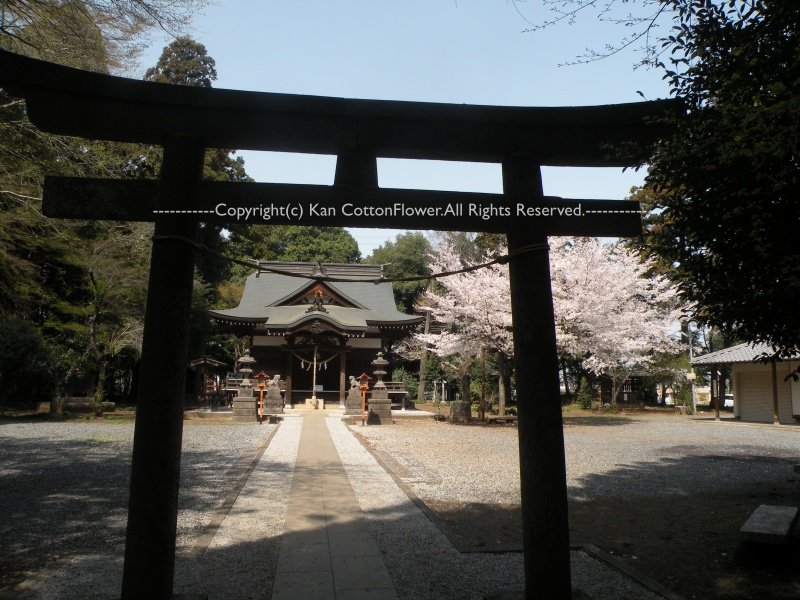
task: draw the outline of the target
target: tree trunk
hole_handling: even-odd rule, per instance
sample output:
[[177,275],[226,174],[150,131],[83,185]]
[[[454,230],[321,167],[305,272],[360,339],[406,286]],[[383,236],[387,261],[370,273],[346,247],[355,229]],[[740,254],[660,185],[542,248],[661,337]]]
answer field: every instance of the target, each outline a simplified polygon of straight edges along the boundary
[[486,383],[486,348],[482,346],[481,351],[481,387],[479,409],[479,416],[481,420],[485,420],[486,406],[486,389],[485,391]]
[[461,388],[462,396],[461,400],[471,404],[471,397],[470,390],[471,378],[468,372],[461,375]]
[[612,406],[617,406],[617,397],[624,387],[624,385],[627,380],[629,376],[629,373],[624,373],[621,375],[614,373],[611,378],[612,388],[612,393],[611,402]]
[[571,399],[571,394],[569,386],[568,378],[568,374],[566,364],[562,364],[562,375],[564,383],[565,393],[565,397],[568,403]]
[[[427,348],[427,343],[424,343],[420,360],[419,375],[419,381],[417,393],[417,403],[421,404],[425,402],[426,373],[428,349]],[[431,313],[429,309],[426,313],[424,329],[424,334],[428,334],[430,329],[430,323]]]
[[92,404],[92,408],[96,416],[102,416],[102,403],[105,397],[105,389],[104,389],[106,378],[106,370],[107,368],[106,361],[100,360],[99,362],[96,387]]
[[507,397],[506,374],[506,362],[504,354],[501,351],[498,356],[498,416],[505,416]]

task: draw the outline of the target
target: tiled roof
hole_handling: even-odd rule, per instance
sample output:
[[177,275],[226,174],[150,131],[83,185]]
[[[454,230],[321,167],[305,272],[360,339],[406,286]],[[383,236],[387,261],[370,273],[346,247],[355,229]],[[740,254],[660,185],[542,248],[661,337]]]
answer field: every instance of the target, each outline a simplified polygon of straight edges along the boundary
[[402,313],[397,310],[391,282],[374,283],[381,275],[380,265],[363,265],[321,264],[325,275],[353,279],[361,279],[363,281],[323,282],[330,290],[359,307],[349,307],[326,305],[326,312],[308,312],[309,305],[283,305],[284,301],[300,293],[314,283],[313,274],[318,266],[308,263],[262,263],[267,268],[274,267],[282,271],[308,275],[312,277],[297,277],[269,272],[256,273],[248,277],[239,307],[231,309],[210,311],[211,316],[220,321],[263,324],[268,328],[296,327],[306,319],[319,318],[330,321],[347,330],[364,330],[369,324],[392,325],[412,325],[424,321],[423,317]]
[[772,346],[768,344],[759,344],[743,343],[697,357],[692,360],[692,365],[730,364],[737,363],[746,363],[753,362],[765,354],[769,355],[773,354]]

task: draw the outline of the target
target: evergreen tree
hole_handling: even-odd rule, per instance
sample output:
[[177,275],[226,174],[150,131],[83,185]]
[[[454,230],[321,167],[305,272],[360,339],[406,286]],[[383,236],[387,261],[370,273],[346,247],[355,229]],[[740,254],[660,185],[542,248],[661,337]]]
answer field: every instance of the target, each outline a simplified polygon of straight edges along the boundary
[[[408,232],[397,235],[394,241],[388,241],[375,249],[365,262],[372,264],[386,264],[385,275],[391,278],[411,277],[430,274],[431,270],[429,265],[431,248],[430,244],[423,234],[416,232]],[[393,284],[398,310],[411,314],[415,313],[415,304],[428,285],[426,280],[410,282],[397,282]]]
[[[231,257],[270,261],[351,263],[360,261],[361,257],[357,242],[346,229],[338,227],[252,225],[232,228],[228,253]],[[253,270],[239,265],[234,265],[233,270],[235,280],[243,281]]]
[[197,87],[212,88],[212,82],[217,79],[214,59],[208,55],[204,45],[187,36],[181,36],[165,47],[156,65],[148,69],[145,74],[144,79],[149,81]]

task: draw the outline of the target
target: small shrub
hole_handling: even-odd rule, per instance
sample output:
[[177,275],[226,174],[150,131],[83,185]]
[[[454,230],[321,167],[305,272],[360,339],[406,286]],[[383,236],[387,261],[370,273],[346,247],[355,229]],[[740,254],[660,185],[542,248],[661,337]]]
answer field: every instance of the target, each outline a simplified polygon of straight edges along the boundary
[[398,367],[391,372],[391,381],[399,381],[403,382],[405,389],[409,392],[412,397],[416,397],[416,395],[419,383],[418,379],[414,374],[410,373],[402,367]]
[[576,400],[581,409],[588,410],[592,408],[592,396],[591,387],[584,381],[582,381],[578,390]]

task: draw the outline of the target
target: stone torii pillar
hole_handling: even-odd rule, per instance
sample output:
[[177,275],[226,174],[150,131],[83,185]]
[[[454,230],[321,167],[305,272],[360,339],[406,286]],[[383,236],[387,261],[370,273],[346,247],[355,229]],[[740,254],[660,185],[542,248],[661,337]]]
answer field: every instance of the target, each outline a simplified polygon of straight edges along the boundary
[[[188,359],[189,324],[195,260],[193,247],[177,241],[175,237],[194,239],[198,220],[161,214],[156,220],[149,278],[133,449],[122,595],[123,600],[149,598],[154,589],[172,590],[173,581],[185,385],[185,365]],[[166,207],[180,198],[190,199],[196,197],[203,167],[204,146],[192,137],[174,135],[165,143],[158,195],[160,205]]]
[[[636,158],[612,156],[609,147],[635,141],[651,144],[662,131],[645,120],[673,107],[666,101],[590,107],[497,107],[313,97],[184,87],[130,80],[58,66],[0,51],[0,84],[11,94],[25,98],[31,122],[44,131],[95,139],[163,145],[166,154],[160,181],[46,178],[42,210],[50,217],[156,221],[136,424],[122,597],[166,600],[172,596],[188,321],[197,219],[225,224],[231,217],[214,209],[222,203],[246,208],[278,204],[288,211],[271,219],[270,224],[296,224],[298,211],[307,225],[387,227],[386,216],[347,216],[340,211],[344,202],[390,210],[399,205],[408,208],[390,218],[394,228],[505,233],[508,237],[519,411],[520,458],[527,599],[565,600],[571,597],[566,486],[554,324],[546,241],[548,235],[619,236],[640,233],[639,203],[545,197],[542,192],[539,166],[635,166],[647,153],[643,149]],[[334,186],[200,182],[204,146],[338,155]],[[504,195],[378,188],[376,157],[503,163]],[[518,208],[536,208],[550,216],[539,221]],[[469,207],[493,209],[493,218],[486,220]],[[287,374],[287,398],[291,389],[291,372]],[[419,214],[434,207],[442,212]],[[505,205],[507,215],[494,210]]]
[[[525,550],[526,598],[543,597],[534,592],[534,585],[540,584],[554,598],[571,598],[571,584],[566,475],[558,366],[548,247],[546,234],[532,235],[523,228],[511,228],[507,233],[512,311],[514,326],[514,354],[517,395],[523,542]],[[502,165],[504,193],[510,201],[535,206],[543,197],[540,167],[534,157],[521,155],[507,158]],[[548,457],[543,460],[531,460],[532,457]]]

